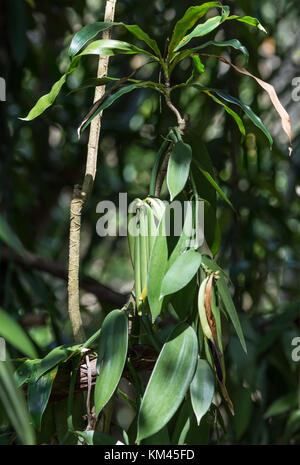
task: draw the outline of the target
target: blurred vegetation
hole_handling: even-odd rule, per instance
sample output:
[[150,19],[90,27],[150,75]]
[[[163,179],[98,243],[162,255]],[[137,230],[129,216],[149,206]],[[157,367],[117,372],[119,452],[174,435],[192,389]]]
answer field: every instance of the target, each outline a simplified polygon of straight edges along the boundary
[[[218,217],[221,229],[221,247],[217,257],[218,263],[227,270],[233,284],[234,300],[238,309],[248,346],[248,357],[237,348],[238,341],[233,332],[228,339],[226,358],[228,383],[236,413],[225,434],[217,429],[211,436],[209,443],[254,444],[273,444],[300,443],[300,365],[291,359],[293,337],[300,335],[299,291],[300,269],[300,134],[299,103],[292,99],[292,79],[300,74],[299,3],[295,0],[257,0],[226,1],[234,12],[257,17],[267,29],[268,35],[237,22],[230,22],[223,27],[224,32],[210,34],[220,40],[237,37],[247,48],[251,57],[248,64],[235,51],[221,53],[274,85],[281,101],[291,115],[294,147],[292,158],[288,158],[288,144],[267,95],[249,78],[241,76],[224,64],[208,59],[201,84],[224,89],[252,107],[265,123],[274,138],[273,150],[269,149],[262,134],[245,118],[247,137],[242,141],[233,122],[210,100],[189,89],[174,95],[176,106],[191,115],[187,136],[195,151],[199,135],[205,141],[214,166],[216,178],[236,209],[237,215],[219,198]],[[88,56],[71,76],[54,106],[32,123],[25,123],[17,118],[25,115],[36,100],[50,88],[67,66],[67,51],[72,35],[84,25],[104,18],[104,0],[12,0],[3,2],[0,20],[1,50],[0,54],[1,72],[7,83],[7,103],[1,102],[0,240],[1,307],[25,328],[39,356],[43,357],[54,346],[73,343],[68,319],[66,273],[68,249],[69,209],[73,186],[83,179],[88,131],[77,141],[76,129],[92,103],[93,89],[85,89],[75,94],[69,93],[86,79],[96,77],[96,61]],[[99,237],[96,233],[96,203],[104,199],[117,202],[119,192],[128,192],[128,201],[147,196],[151,170],[156,152],[169,127],[175,123],[174,116],[163,103],[161,113],[159,98],[148,89],[141,89],[123,97],[105,112],[102,125],[98,169],[93,195],[84,211],[81,256],[81,271],[87,284],[81,288],[81,301],[84,323],[89,336],[98,329],[108,310],[121,307],[132,287],[133,277],[126,237]],[[151,2],[132,0],[117,0],[116,20],[139,25],[157,40],[161,51],[175,21],[182,16],[186,8],[198,2],[158,0]],[[126,75],[141,64],[139,56],[110,57],[109,74],[117,78]],[[157,69],[150,65],[140,71],[140,78],[157,80]],[[184,60],[173,76],[173,85],[187,79]],[[130,40],[125,29],[114,28],[113,39]],[[6,443],[7,423],[2,417],[0,428],[0,442]],[[17,247],[31,252],[31,261],[16,253]],[[9,346],[11,357],[21,356],[17,349]],[[7,231],[2,220],[9,224],[11,231]],[[120,416],[119,423],[128,421]]]

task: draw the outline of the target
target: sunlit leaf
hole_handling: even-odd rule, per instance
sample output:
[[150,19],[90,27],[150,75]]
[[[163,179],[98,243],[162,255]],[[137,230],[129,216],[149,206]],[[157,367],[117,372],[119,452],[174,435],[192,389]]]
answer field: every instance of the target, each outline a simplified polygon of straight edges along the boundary
[[268,33],[267,32],[258,19],[248,16],[240,17],[236,15],[232,15],[227,17],[226,20],[232,20],[236,19],[238,21],[243,22],[249,25],[256,27],[266,33]]
[[145,55],[149,56],[153,58],[152,54],[129,43],[117,40],[107,39],[101,39],[103,40],[98,40],[90,43],[78,56],[83,56],[93,54],[97,55],[114,56],[120,54],[132,54],[141,53]]
[[128,25],[121,22],[97,22],[85,26],[75,34],[70,45],[69,52],[69,56],[75,56],[84,46],[88,42],[96,36],[97,34],[114,26],[121,26],[125,27],[128,31],[134,35],[140,40],[144,41],[156,54],[158,56],[160,56],[160,52],[155,40],[151,39],[149,35],[142,30],[139,26],[135,25]]
[[226,310],[232,322],[238,336],[241,344],[246,354],[247,352],[246,344],[243,333],[235,307],[230,293],[224,278],[222,277],[217,280],[217,288],[223,302]]
[[197,359],[198,346],[196,334],[191,327],[184,323],[177,326],[172,332],[164,346],[156,363],[143,397],[138,418],[138,427],[137,442],[156,433],[164,427],[172,417],[178,408],[182,401],[194,375]]
[[219,2],[207,2],[199,6],[193,6],[187,9],[184,15],[176,24],[170,41],[169,48],[169,53],[170,55],[184,37],[187,31],[191,29],[199,19],[200,19],[206,14],[208,10],[215,7],[218,8],[222,8],[222,4]]
[[224,108],[226,112],[232,116],[236,122],[241,133],[241,134],[245,136],[245,134],[246,134],[244,125],[241,119],[238,114],[220,100],[214,96],[208,91],[205,91],[203,92],[210,96],[213,100]]
[[23,118],[18,118],[25,121],[31,121],[39,116],[48,108],[53,104],[62,87],[66,81],[67,76],[75,70],[78,65],[80,58],[75,57],[77,58],[73,59],[67,72],[61,76],[61,77],[58,81],[54,83],[49,93],[46,94],[41,97],[34,106],[29,112],[27,116]]
[[4,362],[0,362],[0,399],[5,408],[6,413],[21,442],[26,445],[31,445],[35,444],[35,434],[31,424],[31,419],[28,411],[23,393],[21,389],[17,387],[14,379],[12,367],[9,361]]
[[0,335],[9,343],[17,349],[22,353],[33,359],[37,358],[36,350],[34,346],[25,332],[19,324],[4,311],[5,310],[0,309]]
[[28,408],[33,420],[33,422],[37,430],[40,430],[41,426],[42,417],[45,410],[46,409],[56,375],[57,374],[58,366],[55,366],[52,370],[48,372],[39,378],[33,373],[29,381],[28,386],[28,391],[27,395],[28,399]]
[[189,145],[179,141],[174,146],[171,153],[168,165],[167,174],[167,182],[168,188],[170,195],[171,201],[183,190],[187,181],[189,175],[190,165],[192,158],[192,151]]
[[196,371],[193,379],[190,386],[191,400],[194,412],[197,419],[198,425],[199,425],[202,418],[208,410],[211,404],[213,398],[214,392],[214,376],[213,372],[211,368],[206,360],[199,359],[197,365]]
[[166,210],[161,219],[158,227],[158,231],[153,244],[149,265],[148,274],[148,281],[147,285],[148,293],[148,300],[150,307],[152,317],[152,321],[154,321],[160,313],[163,303],[163,299],[160,300],[161,289],[161,285],[164,277],[167,264],[168,256],[167,238],[165,232],[165,224]]
[[161,288],[161,296],[172,294],[178,291],[187,285],[193,278],[197,272],[200,266],[201,262],[201,254],[192,249],[180,255],[168,270],[163,280]]
[[116,389],[121,377],[126,359],[128,342],[128,319],[125,310],[112,310],[106,317],[102,325],[99,344],[97,368],[101,372],[97,378],[94,397],[96,414],[97,416],[110,399]]

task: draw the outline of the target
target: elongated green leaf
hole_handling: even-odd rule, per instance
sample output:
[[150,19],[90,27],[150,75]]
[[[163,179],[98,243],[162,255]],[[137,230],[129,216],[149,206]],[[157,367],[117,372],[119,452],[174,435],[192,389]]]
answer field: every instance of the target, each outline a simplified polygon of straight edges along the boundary
[[163,347],[155,366],[143,397],[138,418],[138,427],[137,442],[156,433],[166,425],[178,408],[182,401],[194,375],[197,359],[198,344],[196,335],[193,329],[185,323],[179,325],[174,329]]
[[98,354],[97,369],[101,371],[97,378],[94,397],[96,414],[97,416],[107,403],[116,389],[121,377],[126,359],[128,343],[128,321],[126,312],[123,310],[112,310],[106,317],[102,325]]
[[86,445],[124,445],[123,443],[116,438],[113,437],[109,435],[99,431],[90,430],[88,431],[78,431],[74,432],[75,435],[83,441],[84,441]]
[[148,300],[151,312],[153,323],[160,313],[163,303],[163,299],[160,300],[161,286],[165,273],[168,257],[168,253],[167,238],[165,232],[165,225],[166,209],[160,221],[155,239],[153,244],[149,263],[147,288],[148,292]]
[[210,89],[220,97],[229,102],[237,105],[241,108],[253,123],[265,134],[269,141],[271,146],[273,144],[273,140],[269,132],[259,117],[254,113],[250,107],[234,97],[231,96],[219,90],[216,90]]
[[82,56],[91,55],[91,54],[100,55],[113,56],[119,54],[129,54],[142,53],[150,57],[155,60],[156,58],[152,54],[126,42],[115,40],[105,39],[103,40],[95,41],[91,43],[77,56],[72,59],[69,69],[52,87],[49,93],[41,97],[25,118],[20,118],[21,120],[30,121],[34,119],[40,115],[53,104],[62,87],[66,81],[67,76],[73,72],[77,67]]
[[168,165],[167,174],[167,181],[168,189],[170,194],[171,202],[183,189],[187,181],[189,174],[190,165],[192,158],[192,151],[189,145],[179,141],[174,146],[171,153]]
[[288,412],[297,407],[297,395],[298,395],[296,391],[293,391],[275,400],[268,408],[264,415],[264,418],[268,418]]
[[196,26],[192,32],[183,38],[179,44],[178,44],[174,50],[175,51],[177,51],[188,43],[194,38],[199,37],[206,35],[218,27],[221,23],[225,21],[226,17],[226,13],[219,16],[217,16],[210,18],[206,21],[203,23]]
[[73,72],[77,67],[81,58],[77,57],[73,59],[67,72],[61,76],[61,77],[58,81],[54,83],[49,93],[42,96],[37,102],[34,106],[29,112],[27,116],[23,118],[18,119],[25,121],[30,121],[41,115],[43,112],[53,104],[62,87],[66,81],[67,76]]
[[236,15],[232,15],[234,16],[229,16],[225,19],[228,20],[232,20],[236,19],[238,21],[246,23],[249,25],[256,27],[266,33],[268,33],[267,32],[258,19],[248,16],[240,17]]
[[221,42],[215,41],[212,40],[191,49],[187,49],[177,53],[174,58],[172,62],[172,64],[170,68],[170,72],[173,72],[172,71],[177,64],[185,58],[189,56],[193,56],[196,52],[211,45],[213,45],[219,47],[227,47],[229,46],[234,48],[238,50],[243,53],[243,54],[247,59],[248,60],[249,55],[248,51],[245,46],[242,45],[239,40],[235,39],[230,40]]
[[35,366],[39,364],[40,363],[40,359],[30,360],[26,359],[23,363],[21,363],[15,371],[14,374],[14,378],[18,387],[20,387],[26,382],[28,382],[35,369]]
[[60,346],[55,348],[44,357],[41,361],[39,367],[37,367],[37,372],[36,374],[38,378],[53,368],[61,363],[66,361],[69,357],[76,353],[80,353],[80,345],[72,347],[66,347]]
[[297,409],[292,412],[289,417],[286,425],[284,437],[288,440],[298,432],[299,432],[300,428],[300,409]]
[[198,6],[193,6],[187,9],[184,15],[176,24],[170,41],[169,48],[169,53],[170,55],[184,37],[187,31],[193,27],[198,20],[206,14],[208,10],[215,7],[218,8],[222,8],[222,4],[219,2],[208,2]]
[[21,352],[31,358],[37,358],[37,354],[35,348],[25,332],[4,310],[0,309],[0,335],[8,342]]
[[151,39],[149,35],[142,30],[139,26],[135,25],[127,25],[123,23],[120,23],[120,25],[124,26],[128,31],[134,35],[140,40],[144,41],[155,53],[158,57],[162,57],[156,41],[153,39]]
[[[116,82],[120,80],[120,78],[117,78],[105,77],[103,78],[94,78],[86,80],[83,84],[69,92],[69,94],[75,93],[76,92],[87,88],[101,86],[111,82]],[[149,81],[144,81],[132,79],[129,79],[125,82],[140,84],[142,88],[143,87],[151,88],[157,90],[162,90],[163,86],[160,84],[155,82]]]
[[193,278],[197,272],[200,266],[201,262],[201,254],[192,249],[180,255],[170,268],[168,270],[163,280],[161,288],[161,297],[167,295],[172,294],[178,291],[186,286]]
[[24,248],[19,238],[18,237],[11,228],[10,226],[1,214],[0,215],[0,240],[4,242],[7,246],[11,248],[16,252],[21,255],[24,255]]
[[143,86],[140,84],[131,84],[120,89],[113,94],[108,97],[95,111],[87,120],[86,117],[79,127],[78,130],[78,134],[82,133],[91,122],[100,112],[104,110],[110,106],[119,98],[123,95],[134,90],[138,88],[141,88]]
[[104,31],[112,27],[114,23],[108,22],[94,22],[96,23],[89,24],[85,26],[76,33],[72,39],[68,52],[71,57],[75,56],[85,45],[88,42],[92,39],[99,33]]
[[238,50],[248,59],[249,55],[248,51],[246,47],[242,45],[240,41],[236,39],[230,39],[232,40],[225,41],[219,42],[221,41],[214,41],[212,40],[198,46],[190,50],[191,52],[195,52],[202,49],[207,47],[208,46],[213,45],[219,47],[228,47],[228,46],[232,47],[237,50]]
[[241,133],[244,135],[246,134],[244,125],[241,119],[236,112],[235,112],[229,107],[213,95],[208,91],[205,91],[205,93],[211,97],[215,102],[224,107],[225,111],[233,117],[236,122]]
[[222,276],[217,282],[217,288],[223,302],[226,310],[232,322],[241,344],[246,354],[247,352],[246,344],[243,333],[235,307],[231,296],[229,290],[227,286],[224,278]]
[[127,25],[121,22],[97,22],[92,24],[91,24],[84,27],[79,31],[75,34],[70,45],[69,52],[69,56],[75,56],[84,46],[88,42],[96,36],[97,34],[114,26],[121,26],[125,27],[128,31],[134,35],[140,40],[144,41],[156,54],[158,56],[160,56],[160,52],[158,47],[156,41],[150,38],[148,34],[143,31],[139,26],[135,25]]
[[198,166],[199,169],[205,177],[220,195],[229,205],[234,211],[234,208],[232,204],[224,193],[219,186],[215,181],[208,171],[205,170]]
[[7,362],[0,362],[0,400],[4,407],[7,415],[21,442],[26,445],[31,445],[35,444],[35,434],[31,424],[31,419],[26,404],[22,390],[16,386],[13,374],[13,370],[10,362],[6,361]]
[[34,425],[37,430],[40,430],[42,417],[48,403],[54,381],[58,370],[58,366],[55,366],[52,370],[48,372],[39,378],[37,376],[35,372],[30,379],[28,385],[28,403],[29,411],[32,417]]
[[97,55],[114,56],[120,54],[132,54],[141,53],[150,57],[155,58],[152,54],[129,43],[117,40],[107,39],[101,39],[103,40],[98,40],[90,43],[77,57],[93,54]]
[[199,359],[198,362],[195,374],[190,386],[191,400],[194,412],[197,419],[198,426],[202,418],[208,410],[211,404],[213,398],[214,392],[214,376],[213,372],[211,368],[206,360]]

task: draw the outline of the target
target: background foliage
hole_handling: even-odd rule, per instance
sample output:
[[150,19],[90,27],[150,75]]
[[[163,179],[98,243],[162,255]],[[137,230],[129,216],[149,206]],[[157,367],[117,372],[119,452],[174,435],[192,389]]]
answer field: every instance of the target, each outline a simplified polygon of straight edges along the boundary
[[[209,86],[225,89],[250,105],[262,118],[274,138],[273,151],[269,149],[262,134],[246,121],[247,135],[243,142],[234,124],[210,99],[195,96],[195,89],[187,89],[173,96],[176,105],[191,116],[188,133],[190,144],[196,149],[198,134],[204,139],[213,162],[217,179],[236,209],[237,215],[219,198],[218,214],[222,235],[218,262],[228,271],[234,286],[234,300],[239,311],[248,349],[248,357],[237,347],[238,341],[232,331],[226,351],[227,381],[237,413],[225,434],[215,426],[208,442],[255,444],[300,443],[299,365],[291,360],[291,340],[299,334],[300,222],[299,218],[300,168],[299,103],[292,100],[292,79],[300,73],[299,5],[297,1],[271,0],[238,0],[227,2],[234,12],[258,17],[267,30],[268,36],[237,22],[227,22],[220,40],[236,37],[246,46],[250,53],[249,71],[273,84],[292,118],[294,146],[293,158],[289,160],[285,135],[281,133],[279,121],[266,96],[255,83],[216,61],[207,61]],[[66,269],[68,245],[69,207],[73,185],[82,179],[86,153],[87,131],[77,141],[76,128],[90,107],[94,89],[85,89],[75,95],[68,92],[96,74],[96,61],[88,57],[69,78],[64,92],[47,112],[29,124],[17,119],[26,115],[33,102],[49,89],[67,67],[67,52],[71,37],[82,26],[103,18],[104,2],[97,0],[31,1],[12,0],[4,2],[0,20],[1,50],[1,74],[7,81],[7,102],[0,105],[1,116],[0,231],[1,246],[0,267],[1,279],[0,306],[26,329],[40,358],[57,345],[73,343],[66,310]],[[148,89],[142,89],[121,98],[117,104],[106,110],[102,128],[99,165],[93,196],[84,211],[81,270],[86,279],[80,295],[84,321],[89,336],[96,331],[108,310],[121,307],[132,287],[133,277],[126,238],[97,236],[95,228],[97,219],[96,204],[103,199],[118,201],[118,192],[128,192],[129,200],[146,197],[155,154],[168,127],[174,124],[174,115],[163,105],[159,114],[159,97]],[[139,25],[158,41],[160,50],[174,23],[193,2],[117,0],[116,20]],[[122,77],[141,65],[140,57],[122,56],[110,58],[110,76]],[[184,60],[173,76],[173,85],[187,79]],[[147,66],[141,71],[142,79],[157,79],[155,67]],[[124,28],[115,28],[112,37],[121,40],[132,40]],[[2,416],[0,441],[7,442],[7,420]],[[129,412],[119,409],[118,423],[127,426]],[[31,260],[22,258],[23,246],[32,253]],[[12,357],[20,355],[15,348],[8,346]],[[231,60],[244,60],[231,51]],[[61,422],[60,437],[65,435]]]

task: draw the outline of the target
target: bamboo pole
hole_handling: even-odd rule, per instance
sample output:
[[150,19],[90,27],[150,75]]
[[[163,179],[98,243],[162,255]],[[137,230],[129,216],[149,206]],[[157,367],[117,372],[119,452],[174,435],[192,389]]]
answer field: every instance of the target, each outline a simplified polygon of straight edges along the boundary
[[[82,187],[75,184],[70,209],[70,225],[69,248],[68,287],[68,310],[74,338],[76,343],[84,342],[85,338],[85,334],[80,313],[79,288],[80,243],[81,227],[81,215],[83,206],[88,200],[92,191],[96,173],[98,151],[102,113],[100,113],[91,123],[88,145],[86,167],[84,179]],[[107,0],[106,3],[104,22],[113,22],[115,10],[116,0]],[[98,65],[97,77],[100,78],[106,75],[108,67],[109,57],[100,55]],[[95,88],[94,102],[102,97],[105,91],[105,86],[99,86]],[[103,39],[109,39],[111,35],[110,29],[103,32]]]

